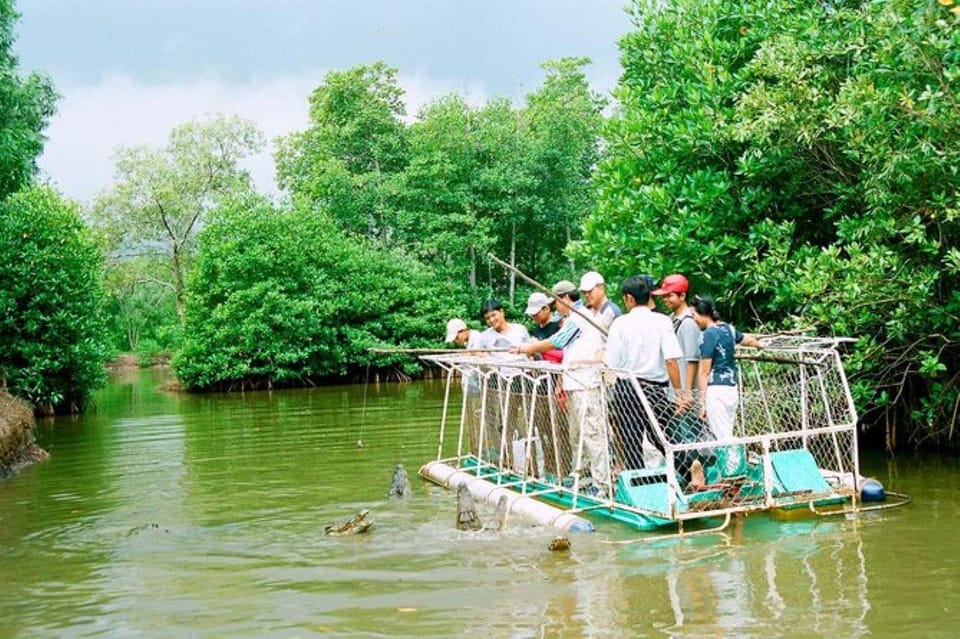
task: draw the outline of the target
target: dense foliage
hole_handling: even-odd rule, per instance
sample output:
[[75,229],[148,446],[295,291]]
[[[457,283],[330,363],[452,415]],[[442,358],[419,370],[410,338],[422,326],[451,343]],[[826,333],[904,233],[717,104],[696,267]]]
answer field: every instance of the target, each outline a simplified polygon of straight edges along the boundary
[[13,7],[13,0],[0,0],[0,199],[29,184],[36,172],[36,159],[42,151],[45,139],[43,132],[49,119],[53,115],[57,96],[49,79],[41,74],[33,73],[22,78],[18,73],[18,61],[13,51],[15,24],[18,16]]
[[32,186],[37,169],[36,163],[45,139],[43,132],[53,112],[57,96],[48,78],[36,73],[21,78],[13,50],[15,21],[18,17],[10,0],[0,0],[0,382],[4,382],[11,393],[31,401],[40,413],[82,410],[92,390],[104,381],[103,362],[104,357],[100,253],[81,220],[77,206],[66,202],[50,189]]
[[370,354],[370,347],[436,347],[441,340],[444,323],[451,316],[465,312],[453,302],[450,288],[419,263],[374,241],[354,239],[335,228],[327,216],[304,208],[277,210],[261,199],[243,198],[218,209],[200,235],[195,267],[188,282],[184,347],[175,362],[182,383],[197,389],[289,386],[309,384],[325,378],[355,376],[369,364],[377,369],[412,365],[409,356]]
[[[488,266],[486,251],[499,252],[536,275],[563,270],[562,250],[577,227],[577,221],[591,205],[589,173],[596,159],[602,101],[590,92],[581,68],[587,60],[563,60],[547,64],[545,84],[519,109],[501,98],[475,109],[454,95],[429,104],[409,126],[402,121],[404,112],[395,70],[381,63],[329,73],[310,98],[310,128],[282,139],[277,150],[278,181],[291,195],[292,206],[279,211],[258,198],[240,197],[218,211],[201,235],[199,255],[188,287],[184,346],[176,361],[180,380],[193,388],[298,385],[329,377],[352,375],[369,365],[401,371],[414,365],[408,357],[370,354],[369,347],[438,347],[443,325],[451,316],[468,316],[494,288],[493,269],[486,270],[487,291],[479,292],[479,266]],[[498,285],[509,281],[498,268]]]
[[310,128],[282,139],[277,152],[278,180],[296,199],[328,213],[337,227],[353,235],[375,239],[386,246],[402,248],[466,290],[485,284],[514,296],[514,281],[488,269],[487,251],[491,251],[533,275],[548,278],[564,266],[563,247],[579,231],[579,220],[593,205],[589,176],[596,159],[603,101],[590,90],[582,70],[588,59],[566,59],[545,64],[546,77],[541,88],[527,96],[522,108],[501,97],[479,107],[471,107],[458,95],[445,96],[426,106],[409,126],[403,123],[402,89],[397,84],[396,71],[382,63],[329,73],[310,99]]
[[0,306],[0,365],[11,393],[30,400],[40,412],[77,411],[83,408],[91,391],[104,381],[104,328],[102,322],[101,253],[81,220],[77,207],[63,200],[49,188],[38,187],[21,191],[7,198],[0,207]]
[[107,294],[106,309],[109,333],[109,343],[112,350],[137,354],[141,362],[148,365],[158,361],[166,361],[174,350],[180,347],[181,327],[177,314],[175,293],[168,281],[160,276],[166,273],[166,261],[153,256],[133,257],[128,256],[108,262],[105,269],[104,288]]
[[960,400],[960,311],[958,239],[960,134],[960,32],[952,0],[800,3],[786,1],[748,0],[734,4],[720,0],[634,1],[635,30],[621,41],[624,74],[615,93],[621,108],[606,130],[607,154],[597,172],[598,208],[586,221],[584,240],[573,247],[573,254],[611,273],[688,272],[699,290],[717,294],[734,319],[785,327],[814,327],[818,332],[858,337],[850,362],[856,397],[868,420],[885,423],[888,446],[896,446],[898,423],[916,424],[906,432],[912,442],[953,439]]

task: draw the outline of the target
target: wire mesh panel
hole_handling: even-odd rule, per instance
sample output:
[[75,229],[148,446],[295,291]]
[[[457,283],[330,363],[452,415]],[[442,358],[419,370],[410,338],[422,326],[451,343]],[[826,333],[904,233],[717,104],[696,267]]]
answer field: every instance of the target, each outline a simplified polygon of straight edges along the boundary
[[846,497],[855,492],[857,479],[856,414],[834,341],[791,337],[767,339],[764,350],[739,354],[739,378],[735,387],[707,387],[705,394],[675,391],[665,384],[639,378],[629,371],[590,365],[567,366],[500,354],[475,355],[452,353],[425,357],[448,371],[450,388],[458,390],[447,403],[445,421],[459,425],[456,438],[442,436],[439,457],[498,483],[557,500],[569,507],[616,513],[640,526],[647,520],[660,523]]

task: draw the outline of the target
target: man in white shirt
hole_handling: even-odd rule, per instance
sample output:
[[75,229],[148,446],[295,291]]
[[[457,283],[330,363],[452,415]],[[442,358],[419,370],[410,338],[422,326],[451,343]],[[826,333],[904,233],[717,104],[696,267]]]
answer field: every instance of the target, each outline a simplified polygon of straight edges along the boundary
[[[610,329],[603,363],[610,369],[630,371],[637,380],[662,431],[666,431],[675,415],[674,402],[678,409],[684,409],[689,402],[687,394],[681,395],[679,364],[682,352],[670,319],[653,311],[653,301],[651,297],[652,279],[647,276],[637,276],[626,279],[621,288],[628,312],[615,320]],[[665,454],[664,443],[657,429],[653,427],[648,413],[630,380],[626,378],[616,380],[613,391],[613,412],[621,448],[622,462],[627,469],[646,467],[643,452],[644,438],[661,453]],[[667,391],[670,385],[674,390],[674,401],[670,400]]]

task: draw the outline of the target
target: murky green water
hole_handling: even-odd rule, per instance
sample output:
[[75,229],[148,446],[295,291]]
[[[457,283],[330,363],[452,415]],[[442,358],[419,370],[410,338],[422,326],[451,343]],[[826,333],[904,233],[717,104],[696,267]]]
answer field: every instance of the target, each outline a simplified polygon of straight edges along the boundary
[[[957,460],[867,457],[863,466],[892,489],[912,493],[914,505],[857,519],[781,522],[754,516],[733,527],[728,536],[618,546],[633,535],[615,526],[575,538],[567,555],[545,550],[554,533],[513,519],[505,533],[455,531],[453,496],[412,476],[414,497],[398,502],[386,498],[395,463],[404,463],[413,475],[420,464],[436,455],[436,428],[443,394],[441,383],[370,386],[363,404],[363,386],[211,396],[188,396],[155,391],[163,372],[145,371],[117,379],[99,395],[96,414],[40,425],[39,439],[52,458],[0,486],[0,637],[79,636],[213,637],[398,636],[690,636],[955,636],[960,614],[960,471]],[[377,521],[368,535],[327,538],[323,525],[366,507]]]

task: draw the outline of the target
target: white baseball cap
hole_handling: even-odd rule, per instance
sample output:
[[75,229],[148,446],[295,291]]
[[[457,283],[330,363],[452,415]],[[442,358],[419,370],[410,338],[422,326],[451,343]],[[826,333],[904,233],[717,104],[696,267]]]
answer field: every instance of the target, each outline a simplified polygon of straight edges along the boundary
[[579,288],[582,291],[589,291],[601,284],[605,284],[604,278],[597,271],[589,271],[583,275],[580,281]]
[[551,304],[552,299],[543,293],[539,292],[534,292],[529,296],[525,312],[526,315],[531,316],[539,312],[542,308]]
[[460,331],[467,330],[467,325],[463,319],[455,318],[448,321],[446,325],[446,333],[445,342],[450,343],[454,342]]

